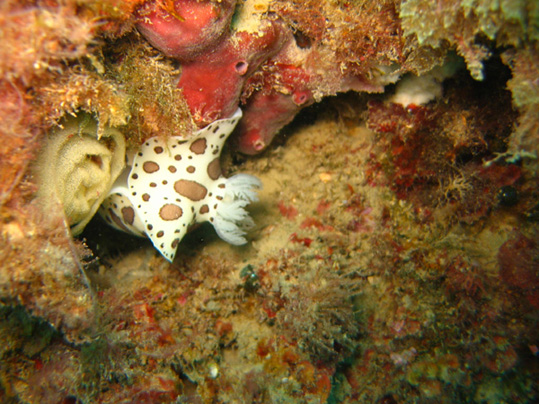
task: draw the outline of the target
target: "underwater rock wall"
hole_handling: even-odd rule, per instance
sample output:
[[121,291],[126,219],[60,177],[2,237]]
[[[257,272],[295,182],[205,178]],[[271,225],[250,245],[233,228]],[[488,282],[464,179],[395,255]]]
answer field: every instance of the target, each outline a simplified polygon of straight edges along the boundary
[[[539,250],[538,154],[539,150],[539,7],[535,1],[298,0],[5,0],[0,5],[0,267],[0,401],[18,403],[281,403],[533,403],[537,398]],[[171,264],[157,253],[149,240],[120,233],[93,216],[129,156],[149,139],[191,138],[214,120],[230,117],[239,106],[244,113],[221,158],[223,174],[247,173],[259,177],[265,187],[249,210],[255,222],[245,247],[228,246],[204,225],[184,237]],[[70,145],[65,156],[54,145]]]

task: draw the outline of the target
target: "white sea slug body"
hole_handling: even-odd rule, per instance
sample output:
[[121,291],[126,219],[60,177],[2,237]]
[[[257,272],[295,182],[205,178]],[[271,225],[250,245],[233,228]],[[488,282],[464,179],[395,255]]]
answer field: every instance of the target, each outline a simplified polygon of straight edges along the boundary
[[123,175],[117,180],[100,209],[100,213],[108,223],[117,228],[141,236],[147,235],[156,247],[167,260],[173,261],[177,246],[192,224],[208,221],[212,223],[218,235],[224,240],[235,245],[246,244],[245,231],[254,224],[244,207],[257,199],[256,189],[261,188],[261,183],[256,177],[245,174],[239,174],[227,179],[222,176],[219,158],[223,145],[242,115],[240,108],[232,117],[216,121],[198,131],[192,139],[188,140],[178,137],[171,137],[166,140],[156,137],[148,139],[135,154]]

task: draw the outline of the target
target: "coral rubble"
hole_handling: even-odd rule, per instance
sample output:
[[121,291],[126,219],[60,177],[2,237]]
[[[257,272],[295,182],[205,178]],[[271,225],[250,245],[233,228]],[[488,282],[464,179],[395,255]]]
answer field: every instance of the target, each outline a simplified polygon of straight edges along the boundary
[[[539,7],[536,1],[390,0],[5,0],[0,3],[0,325],[0,401],[8,403],[476,403],[532,403],[537,401],[539,274]],[[209,146],[205,173],[216,181],[204,189],[213,205],[175,205],[165,192],[153,213],[123,210],[152,185],[139,166],[164,153],[168,168],[160,184],[186,183],[165,148],[186,145],[181,168],[191,175],[201,139]],[[148,227],[163,206],[165,218],[194,217],[215,212],[214,225],[186,223],[182,243],[173,238],[163,257],[151,245],[159,236]],[[111,220],[153,240],[138,238],[110,227],[95,213],[101,204]],[[260,182],[264,185],[257,202],[253,190]],[[113,197],[120,188],[123,205]],[[213,130],[223,138],[212,142]]]

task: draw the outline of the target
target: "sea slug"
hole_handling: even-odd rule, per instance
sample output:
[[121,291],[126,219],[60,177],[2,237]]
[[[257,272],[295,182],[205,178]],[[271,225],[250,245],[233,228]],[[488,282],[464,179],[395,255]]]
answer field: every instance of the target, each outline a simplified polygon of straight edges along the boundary
[[219,158],[224,143],[242,116],[242,110],[238,109],[230,118],[218,120],[199,130],[193,138],[188,140],[175,136],[164,139],[155,136],[146,141],[128,162],[128,167],[115,183],[100,209],[100,213],[109,224],[121,230],[141,236],[147,236],[166,259],[172,262],[178,245],[192,224],[208,221],[212,223],[218,235],[224,240],[235,245],[246,244],[245,231],[254,224],[244,208],[251,202],[257,200],[256,189],[261,188],[261,183],[256,177],[245,174],[238,174],[228,178],[222,176]]

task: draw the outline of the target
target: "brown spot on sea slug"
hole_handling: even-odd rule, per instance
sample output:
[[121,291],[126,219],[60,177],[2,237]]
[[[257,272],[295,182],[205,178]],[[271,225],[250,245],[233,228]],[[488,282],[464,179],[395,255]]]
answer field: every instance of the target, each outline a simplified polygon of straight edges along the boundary
[[181,217],[183,213],[182,209],[178,206],[174,204],[166,204],[161,207],[161,208],[159,212],[159,215],[161,219],[167,221],[171,221],[176,220]]
[[221,175],[221,170],[219,158],[216,158],[210,162],[207,168],[207,172],[209,177],[213,180],[217,180]]
[[207,189],[202,185],[194,181],[186,180],[179,180],[174,183],[174,188],[177,193],[193,201],[199,201],[205,198],[207,193]]
[[207,142],[205,138],[200,138],[193,142],[190,147],[190,150],[197,155],[204,154],[205,151],[207,146]]
[[147,161],[143,163],[143,170],[147,173],[153,173],[159,170],[159,165],[156,163],[152,161]]
[[124,222],[129,223],[127,224],[133,225],[135,214],[134,209],[131,207],[123,207],[121,210],[122,215]]
[[200,214],[204,214],[209,212],[209,206],[206,204],[202,206],[199,211]]

